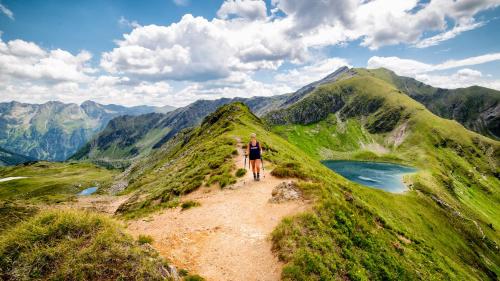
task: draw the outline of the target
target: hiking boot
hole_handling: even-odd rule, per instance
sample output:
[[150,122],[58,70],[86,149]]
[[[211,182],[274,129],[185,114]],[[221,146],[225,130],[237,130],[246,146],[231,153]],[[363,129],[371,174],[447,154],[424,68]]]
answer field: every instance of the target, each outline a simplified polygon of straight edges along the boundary
[[258,180],[257,177],[256,173],[253,173],[254,180]]
[[258,172],[257,175],[256,180],[259,181],[260,181],[260,175]]

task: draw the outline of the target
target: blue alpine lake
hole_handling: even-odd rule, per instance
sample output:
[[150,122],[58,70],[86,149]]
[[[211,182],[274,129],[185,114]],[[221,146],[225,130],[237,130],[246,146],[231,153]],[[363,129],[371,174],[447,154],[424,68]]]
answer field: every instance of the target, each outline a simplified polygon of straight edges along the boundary
[[96,187],[92,187],[88,188],[80,192],[78,195],[84,196],[86,195],[90,195],[97,191],[98,188]]
[[322,163],[329,168],[337,173],[350,180],[366,186],[384,190],[389,192],[398,193],[407,190],[407,188],[403,182],[403,176],[406,174],[417,172],[417,169],[402,165],[390,163],[357,161],[337,160],[322,161]]

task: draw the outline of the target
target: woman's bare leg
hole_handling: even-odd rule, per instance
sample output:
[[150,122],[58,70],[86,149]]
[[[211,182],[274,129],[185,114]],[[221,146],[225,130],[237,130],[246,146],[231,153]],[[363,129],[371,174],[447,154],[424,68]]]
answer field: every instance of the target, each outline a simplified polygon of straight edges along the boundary
[[261,161],[260,159],[256,159],[255,162],[255,170],[254,168],[255,173],[260,173],[260,169]]

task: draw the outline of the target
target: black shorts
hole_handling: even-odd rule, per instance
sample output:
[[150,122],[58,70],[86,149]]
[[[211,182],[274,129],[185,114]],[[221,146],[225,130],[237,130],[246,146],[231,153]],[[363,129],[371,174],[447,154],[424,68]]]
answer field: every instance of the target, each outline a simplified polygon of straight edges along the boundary
[[254,155],[250,154],[249,159],[252,160],[256,160],[261,158],[260,155]]

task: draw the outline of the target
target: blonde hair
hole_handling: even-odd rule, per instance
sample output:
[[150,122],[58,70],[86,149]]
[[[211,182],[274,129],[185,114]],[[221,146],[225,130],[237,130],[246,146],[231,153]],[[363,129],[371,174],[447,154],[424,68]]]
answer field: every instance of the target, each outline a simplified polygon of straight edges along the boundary
[[255,133],[251,133],[250,137],[252,138],[256,138],[256,134]]

